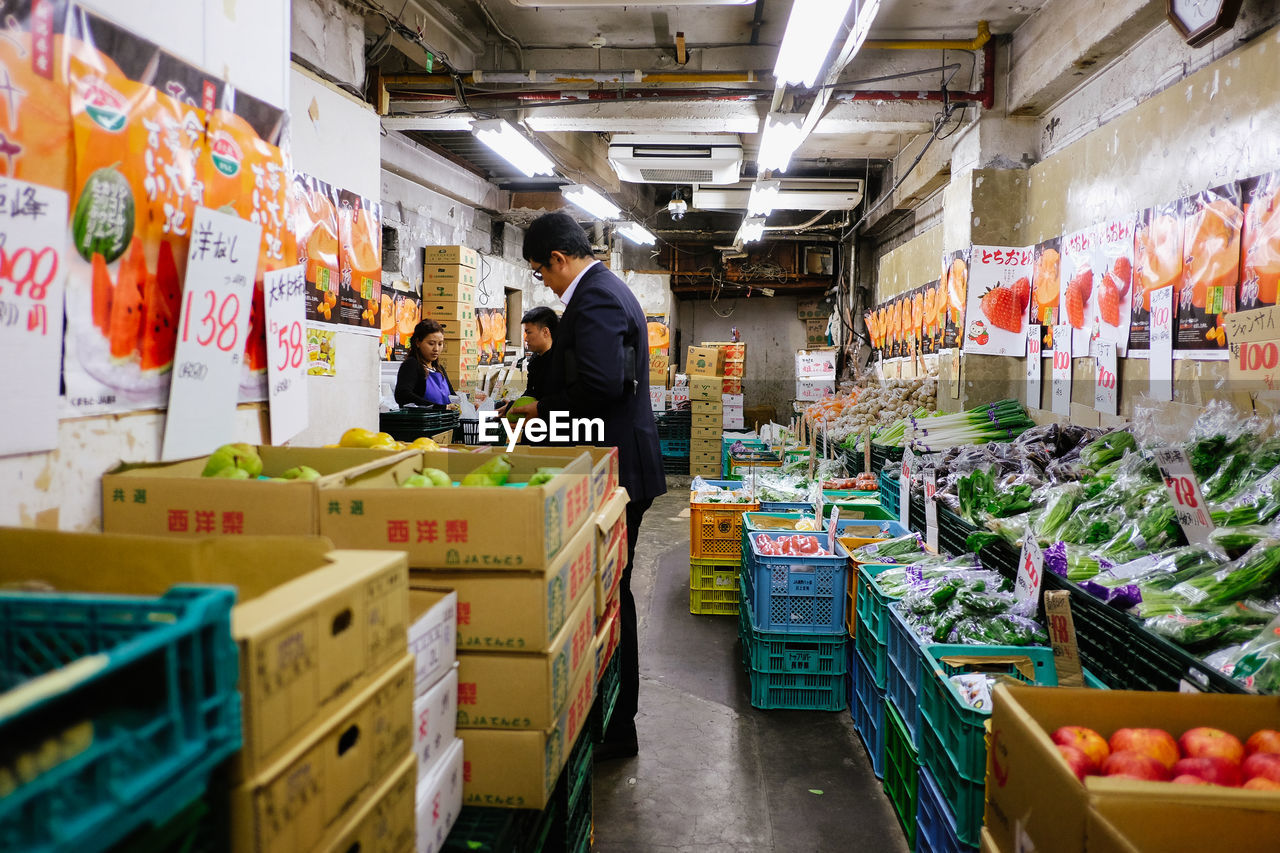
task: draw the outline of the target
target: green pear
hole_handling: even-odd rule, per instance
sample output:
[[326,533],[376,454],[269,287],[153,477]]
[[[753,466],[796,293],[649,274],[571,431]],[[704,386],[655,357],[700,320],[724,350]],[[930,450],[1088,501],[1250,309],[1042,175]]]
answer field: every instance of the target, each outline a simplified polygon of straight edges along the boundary
[[449,474],[442,470],[435,468],[427,468],[422,471],[423,475],[430,479],[433,485],[441,487],[448,487],[452,485],[452,480]]
[[420,473],[415,473],[406,479],[401,485],[401,487],[419,488],[430,487],[434,487],[435,484],[426,476]]
[[[519,407],[537,402],[536,398],[528,396],[522,396],[512,402],[512,408]],[[506,417],[510,422],[515,422],[519,416],[509,412]]]
[[246,443],[235,443],[221,446],[211,453],[201,476],[207,477],[216,476],[218,472],[228,467],[235,467],[246,471],[251,479],[261,474],[262,470],[262,462],[255,447]]
[[303,465],[291,468],[283,472],[282,477],[287,480],[312,481],[318,480],[321,476],[320,472],[309,466]]
[[508,480],[512,466],[505,456],[497,456],[486,462],[462,478],[461,485],[465,487],[473,486],[490,487],[499,487],[505,485]]
[[249,480],[254,478],[244,469],[232,466],[228,466],[220,469],[215,473],[209,476],[213,478],[241,480]]
[[547,483],[564,470],[559,467],[539,467],[528,481],[528,486],[538,486]]

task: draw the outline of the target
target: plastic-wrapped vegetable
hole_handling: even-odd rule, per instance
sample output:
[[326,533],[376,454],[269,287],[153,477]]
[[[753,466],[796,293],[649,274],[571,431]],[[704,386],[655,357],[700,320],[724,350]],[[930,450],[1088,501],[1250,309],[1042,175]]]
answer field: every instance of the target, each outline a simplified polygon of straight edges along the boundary
[[1070,518],[1083,493],[1083,488],[1076,482],[1053,487],[1047,491],[1048,497],[1041,515],[1033,531],[1040,541],[1054,541],[1058,539],[1061,529]]
[[1250,641],[1243,646],[1242,653],[1236,661],[1231,675],[1260,693],[1271,694],[1280,692],[1280,616],[1269,623]]
[[1268,538],[1261,541],[1241,557],[1216,570],[1208,570],[1178,583],[1166,593],[1144,591],[1140,612],[1145,618],[1188,608],[1207,609],[1245,599],[1252,593],[1261,588],[1280,573],[1280,539]]
[[1093,578],[1102,571],[1112,568],[1114,564],[1109,560],[1095,556],[1086,548],[1059,541],[1052,544],[1044,549],[1044,567],[1057,575],[1078,583]]
[[856,561],[866,563],[874,562],[885,563],[906,563],[915,555],[925,554],[921,538],[918,534],[910,533],[905,535],[891,539],[869,544],[856,549],[854,553]]
[[1153,617],[1145,621],[1146,628],[1184,647],[1197,647],[1212,643],[1219,646],[1225,643],[1240,643],[1249,641],[1260,631],[1262,626],[1277,615],[1274,611],[1269,611],[1245,602],[1237,602],[1215,611],[1176,613]]
[[1117,429],[1098,438],[1086,446],[1081,452],[1080,461],[1082,467],[1087,470],[1096,471],[1100,468],[1122,457],[1126,453],[1137,448],[1136,441],[1132,433],[1125,429]]
[[1234,559],[1241,556],[1269,535],[1268,529],[1260,525],[1248,525],[1244,526],[1220,527],[1210,533],[1209,540],[1213,546],[1222,550],[1229,558]]

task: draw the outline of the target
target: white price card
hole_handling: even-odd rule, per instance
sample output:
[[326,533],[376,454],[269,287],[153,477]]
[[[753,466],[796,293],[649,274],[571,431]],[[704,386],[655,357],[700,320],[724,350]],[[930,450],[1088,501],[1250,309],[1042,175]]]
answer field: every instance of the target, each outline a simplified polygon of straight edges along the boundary
[[924,487],[926,530],[926,543],[930,551],[934,553],[938,553],[938,527],[936,497],[937,485],[937,473],[935,467],[931,466],[924,470]]
[[271,443],[280,445],[304,429],[310,420],[307,384],[307,336],[305,326],[305,264],[292,267],[264,273],[264,296],[266,309]]
[[1040,591],[1043,581],[1043,573],[1044,557],[1043,552],[1031,531],[1026,529],[1023,536],[1023,543],[1015,585],[1014,594],[1017,601],[1031,600],[1038,603]]
[[203,207],[197,207],[192,223],[171,388],[161,458],[165,461],[203,455],[232,440],[236,405],[261,235],[261,225]]
[[1031,408],[1041,408],[1042,358],[1041,347],[1042,326],[1038,324],[1033,324],[1028,327],[1027,337],[1026,384],[1027,391],[1026,400],[1027,406]]
[[899,520],[905,526],[909,526],[909,520],[910,488],[912,472],[915,465],[915,456],[910,448],[905,450],[900,470],[899,485]]
[[8,368],[0,372],[0,395],[11,413],[0,432],[0,455],[54,450],[57,446],[59,382],[61,371],[67,238],[67,194],[63,191],[6,178],[0,180],[0,357]]
[[[833,507],[831,515],[828,524],[828,549],[833,556],[836,552],[836,547],[838,535],[838,528],[840,513],[839,505]],[[817,518],[819,525],[820,530],[822,517],[820,509]]]
[[1072,327],[1067,324],[1053,326],[1053,338],[1054,342],[1052,376],[1052,404],[1051,409],[1055,414],[1070,416],[1072,373]]
[[649,386],[650,399],[652,411],[657,412],[665,411],[666,407],[667,393],[667,389],[663,386]]
[[1097,353],[1095,357],[1095,391],[1094,409],[1105,414],[1116,415],[1118,411],[1117,349],[1115,341],[1100,340],[1096,342]]
[[1167,447],[1155,450],[1155,459],[1164,478],[1164,482],[1177,516],[1178,521],[1189,543],[1203,545],[1208,544],[1213,525],[1197,478],[1183,448],[1179,447]]
[[818,524],[818,529],[821,529],[821,523],[824,517],[825,507],[825,495],[821,488],[817,488],[814,504],[815,512],[815,517]]
[[1173,366],[1172,361],[1174,298],[1174,289],[1171,285],[1151,292],[1150,335],[1148,360],[1149,382],[1149,394],[1154,400],[1165,401],[1172,401],[1172,380]]
[[689,392],[687,384],[681,386],[677,386],[672,390],[671,397],[672,408],[675,408],[684,403],[689,402]]

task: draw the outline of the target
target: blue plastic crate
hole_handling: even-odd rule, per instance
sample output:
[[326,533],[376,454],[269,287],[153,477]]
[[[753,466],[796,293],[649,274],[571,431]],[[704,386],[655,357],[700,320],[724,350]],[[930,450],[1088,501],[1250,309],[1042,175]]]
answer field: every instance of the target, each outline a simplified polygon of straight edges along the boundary
[[866,661],[857,653],[854,667],[857,672],[853,707],[854,726],[861,738],[871,761],[873,771],[877,779],[883,779],[885,754],[884,750],[885,698],[883,691],[877,689],[869,673]]
[[920,746],[920,724],[921,716],[919,696],[923,657],[922,645],[919,636],[905,620],[897,603],[890,603],[889,608],[889,628],[887,636],[887,649],[889,662],[886,687],[888,695],[898,710],[909,733],[912,745],[918,750]]
[[810,514],[814,512],[814,503],[806,501],[760,501],[761,511],[778,513],[789,512],[802,512],[807,510]]
[[[837,542],[833,556],[779,557],[761,555],[756,541],[758,537],[777,538],[791,534],[784,532],[759,532],[750,534],[751,553],[748,560],[747,587],[759,628],[774,632],[826,634],[843,634],[848,630],[845,621],[847,603],[848,555]],[[826,539],[825,534],[811,534]]]
[[[0,849],[29,852],[103,850],[140,828],[167,822],[205,792],[211,771],[241,746],[241,704],[237,690],[238,652],[229,628],[235,590],[217,587],[176,586],[163,597],[29,593],[0,593],[0,692],[17,701],[0,714],[0,742],[37,748],[52,742],[63,746],[51,765],[0,799]],[[34,690],[24,702],[11,691],[69,667],[79,667],[79,676],[60,689]]]
[[916,822],[916,853],[973,853],[979,848],[962,843],[958,837],[956,820],[941,793],[928,768],[922,764],[919,770],[918,796]]

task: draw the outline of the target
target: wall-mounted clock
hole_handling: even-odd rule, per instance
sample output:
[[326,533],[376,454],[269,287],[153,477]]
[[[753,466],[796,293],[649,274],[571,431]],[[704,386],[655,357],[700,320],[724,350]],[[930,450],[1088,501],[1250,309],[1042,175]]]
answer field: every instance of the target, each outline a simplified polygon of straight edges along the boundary
[[1179,32],[1190,47],[1198,47],[1233,27],[1241,7],[1243,0],[1166,0],[1168,20]]

